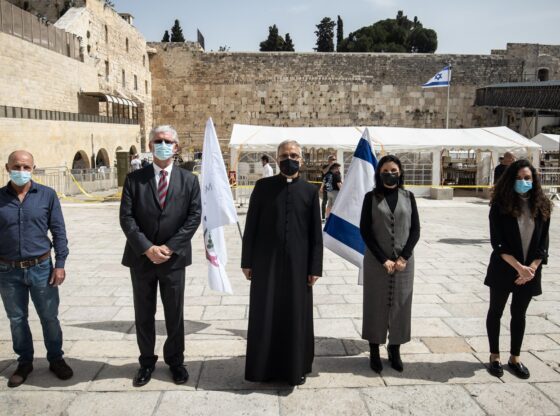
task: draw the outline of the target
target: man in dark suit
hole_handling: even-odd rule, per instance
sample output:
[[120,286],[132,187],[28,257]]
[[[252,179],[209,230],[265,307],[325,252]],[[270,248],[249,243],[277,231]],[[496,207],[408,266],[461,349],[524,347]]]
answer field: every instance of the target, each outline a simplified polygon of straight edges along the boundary
[[201,217],[200,189],[198,179],[189,171],[173,166],[173,156],[178,150],[178,135],[171,126],[159,126],[151,131],[149,146],[154,156],[154,163],[128,174],[123,189],[120,210],[120,224],[127,239],[122,264],[130,268],[133,291],[137,340],[140,351],[140,368],[133,380],[133,385],[137,387],[148,384],[158,358],[154,353],[155,341],[155,319],[158,283],[164,310],[167,338],[164,346],[164,361],[169,367],[176,385],[188,381],[188,373],[184,365],[184,325],[183,314],[185,279],[185,267],[191,264],[191,240],[200,223]]

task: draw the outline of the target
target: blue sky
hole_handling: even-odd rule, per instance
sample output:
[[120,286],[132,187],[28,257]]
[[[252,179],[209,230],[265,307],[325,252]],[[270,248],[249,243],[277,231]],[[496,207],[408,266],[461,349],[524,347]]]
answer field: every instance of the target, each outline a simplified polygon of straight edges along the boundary
[[400,9],[411,19],[416,15],[424,25],[437,31],[439,44],[437,53],[489,53],[491,49],[504,49],[507,42],[529,43],[560,44],[560,0],[472,0],[468,1],[450,0],[443,1],[429,0],[299,0],[264,1],[252,0],[200,0],[196,1],[164,0],[114,0],[118,12],[129,12],[135,16],[135,24],[142,32],[148,41],[160,41],[165,30],[172,26],[174,19],[179,18],[186,40],[196,40],[196,31],[198,27],[206,38],[206,50],[216,50],[223,45],[229,46],[231,51],[258,51],[259,43],[268,36],[268,27],[276,23],[281,34],[290,33],[297,52],[312,52],[315,45],[315,26],[326,15],[336,21],[337,14],[343,18],[345,37],[349,32],[386,18],[393,18]]

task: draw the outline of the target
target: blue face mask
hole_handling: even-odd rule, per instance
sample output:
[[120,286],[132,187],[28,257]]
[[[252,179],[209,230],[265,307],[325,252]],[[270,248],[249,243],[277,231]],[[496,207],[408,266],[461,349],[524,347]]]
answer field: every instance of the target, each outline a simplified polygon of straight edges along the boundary
[[28,171],[10,171],[9,175],[11,180],[15,185],[19,186],[23,186],[27,184],[31,179],[32,173]]
[[516,180],[514,188],[515,191],[520,194],[524,194],[531,190],[532,188],[532,181],[522,180]]
[[154,146],[154,156],[158,159],[163,161],[167,160],[173,156],[174,155],[174,151],[173,150],[174,144],[168,144],[164,142],[160,143],[155,143]]

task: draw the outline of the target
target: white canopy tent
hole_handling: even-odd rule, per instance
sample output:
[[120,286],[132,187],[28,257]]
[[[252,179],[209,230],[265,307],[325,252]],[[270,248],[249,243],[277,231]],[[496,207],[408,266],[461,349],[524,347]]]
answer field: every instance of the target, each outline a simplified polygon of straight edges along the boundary
[[[464,129],[431,129],[388,127],[368,127],[372,139],[377,151],[393,153],[400,151],[415,151],[432,152],[433,167],[432,172],[432,185],[437,186],[441,180],[441,151],[446,150],[454,151],[469,150],[476,150],[492,152],[492,160],[497,163],[499,155],[507,151],[513,151],[526,154],[538,166],[541,146],[506,127],[495,127]],[[297,140],[303,147],[332,148],[338,151],[337,160],[343,161],[343,151],[354,151],[365,127],[276,127],[234,124],[229,146],[231,158],[231,166],[235,169],[239,154],[243,152],[275,152],[279,143],[288,139]]]
[[534,142],[542,146],[542,152],[558,152],[560,143],[560,135],[541,133],[531,139]]

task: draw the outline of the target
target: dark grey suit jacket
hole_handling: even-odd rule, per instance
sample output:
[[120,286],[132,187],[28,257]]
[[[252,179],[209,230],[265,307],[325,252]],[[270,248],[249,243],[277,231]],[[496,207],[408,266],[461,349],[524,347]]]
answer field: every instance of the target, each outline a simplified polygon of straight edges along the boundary
[[174,166],[171,172],[165,208],[163,210],[158,202],[154,168],[151,164],[141,169],[130,173],[127,177],[123,188],[120,209],[120,225],[127,239],[122,262],[124,266],[141,269],[154,266],[143,253],[153,245],[167,245],[174,253],[170,260],[158,266],[164,269],[173,270],[186,267],[192,263],[191,240],[201,221],[201,209],[200,190],[197,177],[188,171],[178,167]]

